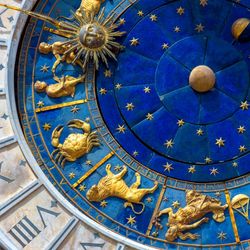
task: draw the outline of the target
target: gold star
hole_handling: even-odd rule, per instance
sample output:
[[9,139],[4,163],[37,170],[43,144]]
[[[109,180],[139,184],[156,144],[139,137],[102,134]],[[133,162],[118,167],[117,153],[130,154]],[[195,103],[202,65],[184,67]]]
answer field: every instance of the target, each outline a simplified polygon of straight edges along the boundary
[[80,185],[79,190],[81,191],[85,191],[86,190],[86,186],[84,185]]
[[196,26],[195,30],[199,33],[204,31],[205,25],[204,27],[201,23],[197,25]]
[[196,172],[195,166],[193,166],[195,165],[191,166],[188,168],[188,172],[194,174],[192,173]]
[[75,113],[79,113],[77,112],[81,109],[76,106],[74,106],[71,110],[71,112],[75,114]]
[[151,21],[154,21],[152,22],[157,21],[157,16],[154,14],[153,13],[150,17]]
[[118,83],[115,85],[115,87],[118,91],[119,90],[122,88],[122,84]]
[[138,16],[142,17],[144,14],[142,10],[139,10],[137,14]]
[[119,125],[118,123],[118,127],[116,129],[119,133],[123,133],[124,134],[126,129],[125,125]]
[[181,28],[177,26],[175,27],[174,28],[174,32],[178,33],[182,30],[179,29]]
[[85,120],[86,122],[90,122],[90,118],[88,116]]
[[37,104],[38,107],[40,108],[44,106],[44,102],[43,101],[39,101]]
[[130,214],[129,218],[125,218],[129,221],[127,223],[131,225],[135,224],[136,222],[135,218],[137,217],[132,217]]
[[134,111],[132,110],[136,107],[132,104],[134,103],[127,103],[126,107],[127,109],[127,111]]
[[210,175],[214,175],[214,176],[219,173],[218,170],[219,169],[214,168],[212,169],[210,169]]
[[100,202],[100,206],[103,208],[107,207],[108,202],[104,200]]
[[242,144],[239,148],[240,152],[245,152],[247,150],[245,146],[243,145]]
[[205,159],[205,163],[211,163],[212,162],[211,158],[207,157]]
[[225,144],[225,139],[224,141],[221,137],[218,139],[216,139],[216,143],[215,144],[219,147],[223,147]]
[[220,197],[221,196],[220,192],[217,192],[214,194],[218,197]]
[[164,171],[168,171],[170,174],[171,170],[175,169],[172,167],[172,164],[170,164],[167,162],[164,166],[163,164],[164,170]]
[[169,48],[169,47],[168,43],[163,43],[162,45],[162,49],[165,50]]
[[172,205],[175,209],[180,207],[180,205],[179,201],[174,201],[172,204]]
[[143,93],[150,93],[151,91],[150,87],[145,87],[143,91],[145,92]]
[[152,198],[150,197],[149,197],[145,200],[149,203],[153,202],[152,201]]
[[125,20],[124,18],[120,18],[119,21],[119,25],[124,25],[126,21]]
[[88,160],[84,163],[87,165],[91,165],[92,163],[92,161],[90,160]]
[[240,126],[238,129],[238,133],[241,134],[243,134],[246,130],[244,126]]
[[43,126],[43,128],[45,131],[49,131],[51,129],[51,125],[49,123],[45,123]]
[[107,91],[105,88],[101,88],[99,91],[100,94],[102,95],[106,95]]
[[146,119],[150,121],[153,120],[153,114],[148,113],[146,116]]
[[48,71],[50,67],[51,66],[47,66],[46,64],[40,67],[42,68],[40,69],[43,73],[48,72]]
[[238,163],[237,162],[233,162],[232,165],[234,167],[238,167]]
[[196,132],[196,133],[198,136],[202,136],[204,133],[205,132],[201,129],[198,129]]
[[112,76],[112,72],[110,70],[106,70],[104,71],[104,75],[106,78],[110,78]]
[[177,10],[177,14],[181,15],[180,16],[184,14],[185,13],[185,9],[180,6],[181,7],[177,8],[176,12]]
[[133,154],[134,157],[138,156],[140,154],[136,151],[134,151]]
[[246,100],[245,102],[241,102],[240,108],[243,110],[248,110],[249,106],[248,102]]
[[225,234],[227,233],[222,232],[218,233],[218,234],[217,238],[222,240],[227,239],[226,235],[228,234]]
[[139,43],[139,38],[135,38],[133,37],[130,41],[130,46],[137,46]]
[[179,127],[182,127],[185,123],[182,119],[180,121],[179,119],[177,123]]
[[208,0],[200,0],[200,6],[201,4],[204,8],[207,4],[208,6]]
[[70,180],[71,179],[75,178],[75,173],[71,172],[69,175]]
[[165,146],[168,148],[172,148],[174,144],[173,140],[171,139],[169,140],[168,140],[164,143],[164,147]]
[[114,170],[118,172],[120,171],[122,167],[118,165],[114,167]]

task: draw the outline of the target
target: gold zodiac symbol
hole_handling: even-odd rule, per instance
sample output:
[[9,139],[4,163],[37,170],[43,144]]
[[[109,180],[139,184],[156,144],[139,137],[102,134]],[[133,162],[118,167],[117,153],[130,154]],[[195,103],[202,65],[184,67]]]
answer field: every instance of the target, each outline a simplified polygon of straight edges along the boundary
[[175,214],[171,208],[167,208],[159,212],[158,218],[164,214],[169,214],[168,224],[167,225],[169,228],[165,236],[168,241],[172,242],[179,237],[182,240],[190,239],[195,240],[200,236],[198,234],[184,233],[183,232],[199,227],[203,223],[208,222],[209,218],[203,217],[208,213],[213,212],[213,219],[217,222],[222,223],[225,219],[224,211],[229,205],[221,205],[220,201],[192,190],[186,190],[186,201],[187,205],[183,208],[179,208]]
[[42,81],[36,81],[36,83],[34,85],[35,90],[39,93],[45,92],[49,97],[56,98],[67,96],[69,96],[74,97],[77,84],[83,82],[85,77],[86,76],[80,76],[77,78],[70,76],[64,76],[60,78],[56,77],[53,78],[58,82],[53,84],[48,85],[46,82]]
[[56,43],[50,44],[44,42],[40,43],[39,48],[39,52],[46,55],[52,52],[56,59],[56,60],[54,64],[53,63],[52,72],[55,77],[56,69],[60,63],[65,62],[68,64],[78,64],[81,68],[83,67],[82,62],[78,59],[77,59],[76,55],[73,50],[69,53],[66,52],[69,51],[72,49],[72,45],[70,44],[66,44],[62,42],[57,41]]
[[85,122],[81,120],[76,119],[72,120],[68,123],[68,127],[82,129],[84,133],[83,134],[75,133],[70,134],[66,139],[62,145],[59,141],[60,137],[63,130],[63,126],[57,126],[54,130],[52,134],[52,139],[51,143],[56,149],[53,151],[51,156],[53,157],[56,152],[55,161],[63,167],[64,167],[66,161],[74,162],[79,158],[90,152],[92,148],[100,145],[99,140],[97,136],[96,131],[91,132],[90,124]]
[[248,224],[250,224],[249,215],[249,211],[248,213],[249,207],[249,197],[247,195],[243,194],[239,194],[239,195],[234,196],[231,202],[233,209],[237,211],[240,214],[246,219]]
[[[146,194],[152,193],[156,190],[158,186],[157,181],[152,188],[144,189],[139,189],[141,182],[141,177],[139,173],[135,173],[136,178],[136,182],[129,187],[122,178],[127,172],[127,168],[124,166],[123,170],[119,173],[115,175],[110,171],[111,165],[107,163],[106,169],[107,175],[101,179],[97,185],[93,185],[88,191],[86,196],[89,201],[99,202],[109,197],[117,197],[125,200],[124,207],[130,206],[135,214],[140,214],[145,210],[145,205],[141,201]],[[133,203],[142,205],[142,209],[138,212],[134,210],[134,206]]]

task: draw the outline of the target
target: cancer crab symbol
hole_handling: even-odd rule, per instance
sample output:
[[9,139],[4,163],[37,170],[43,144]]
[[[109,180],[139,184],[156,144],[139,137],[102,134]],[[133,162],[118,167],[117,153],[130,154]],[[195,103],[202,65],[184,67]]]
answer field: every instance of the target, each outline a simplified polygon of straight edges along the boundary
[[66,161],[73,162],[79,158],[90,152],[92,148],[100,145],[98,137],[96,131],[91,132],[91,128],[89,123],[83,121],[81,120],[75,119],[68,122],[68,127],[73,128],[81,129],[84,133],[83,134],[77,133],[73,133],[68,136],[62,144],[59,140],[61,135],[64,127],[60,125],[56,127],[52,133],[52,139],[51,143],[56,149],[53,151],[51,156],[54,157],[55,161],[63,167],[65,166]]

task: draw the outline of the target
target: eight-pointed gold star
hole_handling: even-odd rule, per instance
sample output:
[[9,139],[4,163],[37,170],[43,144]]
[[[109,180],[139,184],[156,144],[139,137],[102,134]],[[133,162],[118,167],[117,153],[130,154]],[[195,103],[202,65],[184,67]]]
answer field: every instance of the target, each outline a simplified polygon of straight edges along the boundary
[[80,185],[79,190],[81,191],[85,191],[86,190],[86,186],[84,185]]
[[172,148],[174,144],[173,140],[171,139],[169,140],[168,140],[164,143],[164,147],[165,146],[168,148]]
[[75,173],[73,172],[72,171],[69,175],[70,180],[71,179],[75,178]]
[[48,72],[48,71],[50,67],[51,66],[49,66],[45,64],[46,65],[41,66],[41,69],[40,69],[43,73]]
[[205,158],[205,163],[207,163],[207,164],[212,162],[212,159],[208,157]]
[[245,146],[246,145],[241,145],[239,148],[240,152],[245,152],[247,150]]
[[183,15],[185,13],[185,9],[180,6],[181,7],[177,8],[176,12],[178,13],[176,14]]
[[138,16],[142,17],[144,14],[142,10],[139,10],[137,14]]
[[162,49],[165,50],[169,48],[169,47],[168,43],[163,43],[162,45]]
[[156,20],[157,22],[157,15],[153,14],[151,15],[150,16],[151,21],[155,22]]
[[144,93],[150,93],[151,91],[150,87],[146,87],[143,89]]
[[216,143],[215,144],[219,147],[223,147],[225,144],[225,139],[224,141],[221,137],[218,139],[216,139]]
[[248,110],[249,106],[248,102],[246,100],[245,102],[241,102],[240,108],[243,110]]
[[105,88],[101,88],[99,91],[100,94],[102,95],[106,95],[107,91]]
[[45,123],[43,126],[43,128],[45,131],[49,131],[51,129],[51,125],[49,123]]
[[153,114],[149,113],[146,115],[146,119],[150,121],[153,120]]
[[100,202],[100,206],[103,208],[107,207],[108,202],[104,200]]
[[185,123],[182,119],[180,121],[179,119],[177,123],[179,127],[182,127]]
[[39,101],[37,104],[38,107],[40,108],[44,106],[44,102],[43,101]]
[[122,88],[122,84],[118,83],[115,85],[115,87],[118,91],[119,90]]
[[196,26],[195,30],[199,33],[204,31],[205,25],[204,27],[201,23],[197,25]]
[[196,133],[198,136],[202,136],[204,133],[205,132],[201,129],[198,129],[196,132]]
[[213,168],[211,169],[210,170],[210,175],[214,175],[214,176],[219,173],[217,168]]
[[239,128],[238,126],[238,132],[239,134],[243,134],[246,130],[244,126],[240,126]]
[[179,33],[181,31],[180,27],[176,26],[175,28],[174,26],[174,32]]
[[188,168],[188,172],[194,174],[192,173],[196,172],[195,166],[193,166],[195,165],[191,166]]
[[237,162],[233,162],[232,165],[234,167],[238,167],[238,163]]
[[124,18],[120,18],[119,20],[119,24],[122,25],[124,25],[126,21]]
[[126,107],[127,109],[127,111],[134,111],[132,110],[136,107],[132,104],[134,103],[127,103]]
[[129,218],[125,218],[127,219],[127,223],[131,225],[135,224],[136,222],[136,217],[132,217],[130,214]]
[[201,4],[204,8],[207,4],[208,6],[208,0],[200,0],[200,6]]
[[125,125],[119,125],[118,123],[118,127],[116,129],[119,133],[123,133],[124,134],[126,129]]
[[112,76],[112,72],[110,70],[106,70],[104,71],[104,75],[106,78],[110,78]]
[[172,166],[172,164],[170,164],[167,162],[164,166],[163,164],[164,170],[165,171],[172,172],[170,171],[174,169]]
[[137,46],[139,43],[139,38],[137,38],[133,37],[130,41],[130,45],[133,46]]
[[227,233],[222,232],[218,233],[218,234],[217,238],[222,240],[227,239],[226,235],[228,234],[225,234]]

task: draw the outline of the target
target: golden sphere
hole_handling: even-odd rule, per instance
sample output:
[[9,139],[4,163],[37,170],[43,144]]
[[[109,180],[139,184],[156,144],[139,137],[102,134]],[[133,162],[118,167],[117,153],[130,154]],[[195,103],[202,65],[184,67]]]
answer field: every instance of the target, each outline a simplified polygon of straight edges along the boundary
[[214,87],[216,79],[215,75],[212,69],[204,65],[202,65],[195,67],[191,72],[189,78],[189,83],[192,88],[196,91],[201,93],[206,92],[210,90]]
[[249,25],[250,21],[249,19],[245,18],[240,18],[238,19],[233,23],[232,28],[232,34],[235,39],[239,39],[239,38],[247,27]]

